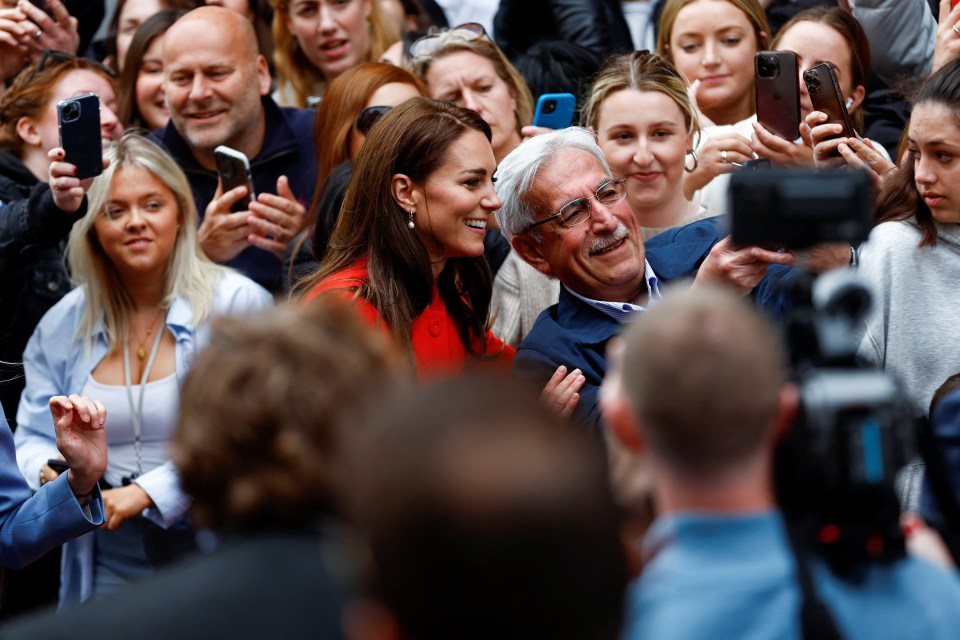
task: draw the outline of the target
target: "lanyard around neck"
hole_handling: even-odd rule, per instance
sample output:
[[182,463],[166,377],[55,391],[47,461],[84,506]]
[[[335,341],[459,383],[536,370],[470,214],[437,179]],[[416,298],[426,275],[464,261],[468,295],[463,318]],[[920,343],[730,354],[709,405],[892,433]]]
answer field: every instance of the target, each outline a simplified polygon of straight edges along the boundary
[[128,340],[124,339],[123,347],[124,355],[124,377],[129,406],[134,430],[134,446],[137,468],[137,477],[142,473],[142,449],[141,444],[143,399],[148,378],[158,352],[165,326],[166,313],[159,327],[145,368],[142,375],[139,386],[139,399],[135,407],[132,390],[131,372]]

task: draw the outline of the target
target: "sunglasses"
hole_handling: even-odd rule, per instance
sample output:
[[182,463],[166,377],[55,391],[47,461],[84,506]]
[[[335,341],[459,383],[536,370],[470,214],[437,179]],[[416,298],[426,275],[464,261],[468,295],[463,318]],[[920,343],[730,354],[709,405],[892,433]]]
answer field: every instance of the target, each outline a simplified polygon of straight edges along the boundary
[[108,67],[93,59],[78,56],[65,52],[43,48],[41,56],[31,74],[31,79],[44,70],[65,62],[77,60],[81,60],[102,71],[112,78],[118,77],[116,71]]
[[359,114],[356,121],[356,127],[361,134],[366,135],[375,123],[385,114],[389,112],[392,108],[391,106],[371,106],[363,109]]
[[483,39],[490,40],[482,24],[470,22],[445,30],[432,26],[426,35],[415,41],[409,48],[409,55],[411,59],[432,56],[442,45],[441,38],[445,36],[449,40],[458,39],[462,41],[474,41]]

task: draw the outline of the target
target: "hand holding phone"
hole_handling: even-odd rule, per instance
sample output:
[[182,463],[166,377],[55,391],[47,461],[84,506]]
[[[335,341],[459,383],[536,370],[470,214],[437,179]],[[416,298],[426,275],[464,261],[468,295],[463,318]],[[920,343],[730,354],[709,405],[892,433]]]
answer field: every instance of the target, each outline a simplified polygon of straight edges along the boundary
[[63,100],[57,103],[60,145],[65,151],[64,161],[74,165],[77,169],[76,177],[82,180],[94,177],[102,173],[103,165],[100,119],[100,99],[94,92],[83,95]]
[[[856,136],[837,78],[833,64],[829,62],[823,62],[804,71],[803,76],[814,110],[825,113],[828,117],[827,123],[841,125],[842,129],[840,133],[827,138],[848,138]],[[839,152],[833,152],[831,156],[840,156]]]
[[568,127],[572,124],[576,103],[576,97],[569,93],[542,94],[537,102],[534,118],[532,125],[554,129],[560,129]]
[[218,172],[224,193],[240,186],[246,186],[248,190],[246,195],[232,205],[231,211],[236,212],[248,210],[255,197],[254,187],[248,158],[241,152],[221,144],[214,151]]

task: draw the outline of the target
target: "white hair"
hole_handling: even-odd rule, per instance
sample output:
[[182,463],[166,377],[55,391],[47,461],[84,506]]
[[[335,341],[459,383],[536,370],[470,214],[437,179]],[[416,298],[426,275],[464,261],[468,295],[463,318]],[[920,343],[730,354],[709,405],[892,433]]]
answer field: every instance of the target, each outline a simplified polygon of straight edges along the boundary
[[[612,174],[593,133],[582,127],[571,127],[535,136],[523,142],[501,161],[496,172],[496,189],[503,206],[496,213],[501,232],[510,242],[515,235],[525,232],[536,220],[536,211],[530,194],[537,174],[553,157],[566,150],[577,149],[587,152],[597,158],[608,176]],[[530,230],[530,236],[539,241],[541,235],[535,230]]]

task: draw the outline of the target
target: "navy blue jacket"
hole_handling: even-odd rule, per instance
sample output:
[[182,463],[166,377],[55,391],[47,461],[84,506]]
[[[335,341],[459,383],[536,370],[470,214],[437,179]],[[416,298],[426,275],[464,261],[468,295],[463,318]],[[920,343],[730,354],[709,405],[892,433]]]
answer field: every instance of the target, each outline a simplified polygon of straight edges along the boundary
[[[542,387],[561,364],[569,369],[580,368],[586,380],[580,392],[580,399],[575,413],[578,420],[599,430],[601,424],[598,392],[606,371],[606,349],[608,341],[620,331],[621,325],[614,319],[580,300],[561,287],[559,302],[542,312],[530,332],[518,348],[513,365],[513,375]],[[693,277],[713,246],[725,235],[720,218],[709,218],[658,235],[645,243],[646,257],[661,284]],[[776,317],[782,316],[789,306],[787,289],[793,269],[771,266],[765,279],[752,292],[757,304]]]
[[[930,427],[933,432],[935,442],[944,462],[952,490],[958,501],[960,501],[960,389],[955,389],[943,397],[934,408],[930,416]],[[925,473],[922,487],[921,500],[921,515],[929,522],[938,524],[942,522],[942,515],[929,478]]]
[[[266,127],[264,143],[259,153],[250,161],[255,191],[259,193],[276,193],[277,179],[282,175],[287,175],[292,191],[298,199],[307,206],[314,195],[317,172],[316,154],[312,129],[315,111],[305,109],[281,108],[269,97],[263,97],[262,102],[266,115]],[[218,182],[217,172],[203,168],[195,159],[188,145],[176,129],[172,119],[165,129],[153,132],[152,137],[164,145],[186,174],[192,189],[199,216],[202,221],[206,207],[213,198]],[[248,247],[227,264],[244,274],[274,293],[282,290],[282,261],[272,253],[255,247]]]

